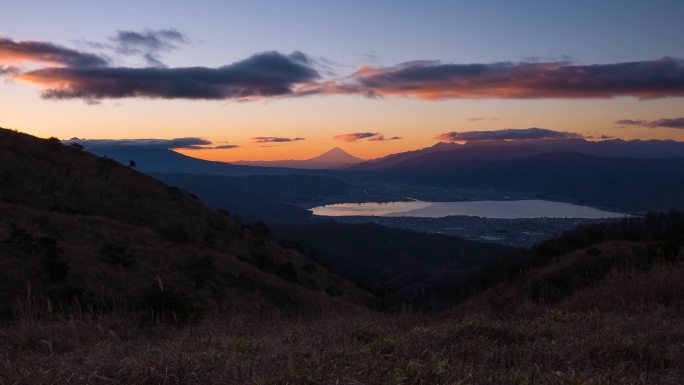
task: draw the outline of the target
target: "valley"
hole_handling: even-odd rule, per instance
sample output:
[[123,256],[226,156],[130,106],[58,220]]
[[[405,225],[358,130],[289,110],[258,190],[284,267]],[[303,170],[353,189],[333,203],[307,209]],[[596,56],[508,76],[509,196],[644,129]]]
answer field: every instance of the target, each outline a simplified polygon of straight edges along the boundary
[[[0,377],[23,383],[90,381],[163,382],[171,376],[179,382],[324,383],[341,375],[351,381],[402,383],[409,377],[419,382],[441,383],[456,377],[474,381],[487,375],[494,383],[546,381],[609,381],[638,378],[673,384],[683,375],[679,363],[684,353],[679,345],[681,317],[682,214],[677,212],[611,218],[485,218],[473,216],[416,217],[398,216],[317,216],[307,210],[311,205],[370,199],[382,202],[398,196],[408,205],[412,197],[443,196],[475,199],[516,196],[507,192],[382,182],[342,170],[313,174],[294,171],[244,175],[140,173],[132,166],[86,152],[83,148],[5,130],[0,131],[0,175],[6,187],[0,191],[1,318]],[[494,357],[503,354],[518,363],[515,367]],[[630,370],[621,366],[624,358],[634,363]],[[608,338],[602,330],[619,328]],[[537,194],[518,192],[520,198]]]
[[[369,223],[421,232],[449,235],[475,241],[500,243],[508,246],[525,248],[533,246],[544,240],[557,236],[580,225],[604,222],[604,219],[564,218],[503,219],[497,219],[462,216],[448,216],[440,218],[402,217],[385,217],[345,216],[333,218],[337,222],[348,223],[352,224]],[[325,221],[325,219],[318,219],[318,221]]]

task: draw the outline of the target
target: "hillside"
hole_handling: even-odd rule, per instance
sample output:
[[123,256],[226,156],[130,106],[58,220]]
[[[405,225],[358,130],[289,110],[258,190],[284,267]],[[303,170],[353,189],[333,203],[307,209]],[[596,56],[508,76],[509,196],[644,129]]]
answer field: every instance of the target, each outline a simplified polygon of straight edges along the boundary
[[369,303],[371,296],[294,250],[284,248],[269,238],[267,229],[259,225],[245,225],[224,212],[209,208],[185,193],[111,160],[87,153],[74,146],[65,146],[55,139],[45,140],[3,129],[0,133],[0,181],[4,187],[0,191],[0,308],[3,316],[8,316],[16,307],[17,299],[31,295],[47,295],[59,303],[69,302],[76,298],[84,304],[103,307],[124,306],[139,309],[158,306],[159,301],[178,316],[192,316],[199,311],[224,309],[252,312],[270,308],[297,311],[316,311],[322,307],[344,305],[349,302]]
[[470,241],[451,236],[423,233],[386,227],[371,223],[363,224],[349,224],[330,222],[293,225],[282,224],[274,227],[275,235],[301,243],[303,247],[315,252],[318,259],[351,276],[360,277],[374,284],[408,274],[418,274],[445,266],[471,267],[488,262],[508,253],[513,249],[497,244]]
[[470,271],[467,277],[440,288],[441,292],[425,293],[425,299],[429,297],[447,299],[447,303],[468,299],[460,307],[467,311],[488,311],[529,315],[551,306],[574,312],[597,310],[606,311],[640,311],[653,307],[679,308],[684,300],[684,283],[681,279],[684,273],[684,213],[674,211],[669,213],[649,213],[644,218],[636,217],[580,226],[557,237],[543,242],[531,249],[512,254]]
[[215,317],[187,327],[143,329],[117,316],[91,316],[77,312],[63,319],[23,309],[17,322],[0,327],[0,377],[12,383],[88,383],[315,384],[631,384],[680,385],[684,379],[684,285],[684,256],[682,252],[684,215],[671,212],[581,228],[470,275],[473,279],[449,290],[462,303],[443,312],[332,312],[316,317],[289,319],[251,316]]
[[342,196],[351,188],[349,184],[326,176],[304,175],[295,174],[291,175],[257,175],[237,177],[212,175],[192,174],[161,174],[153,173],[152,176],[170,185],[179,187],[198,196],[202,201],[214,207],[224,209],[234,213],[238,213],[244,219],[252,221],[283,221],[300,222],[309,219],[311,215],[309,211],[294,205],[318,200],[322,197]]

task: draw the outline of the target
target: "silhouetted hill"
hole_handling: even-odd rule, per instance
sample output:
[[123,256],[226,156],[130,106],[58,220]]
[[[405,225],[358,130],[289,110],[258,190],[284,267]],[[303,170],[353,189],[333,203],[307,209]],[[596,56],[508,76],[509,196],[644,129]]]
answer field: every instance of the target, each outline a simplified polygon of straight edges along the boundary
[[655,308],[659,306],[676,308],[684,302],[684,281],[680,279],[684,273],[684,214],[680,212],[650,213],[643,217],[636,217],[582,226],[540,244],[530,250],[516,252],[492,262],[487,266],[476,267],[454,280],[413,292],[414,299],[420,302],[434,300],[438,303],[446,298],[446,303],[467,299],[462,308],[471,311],[492,311],[510,314],[524,314],[528,316],[549,306],[560,307],[568,311],[632,311]]
[[205,202],[216,208],[221,208],[240,215],[244,219],[255,221],[302,221],[307,219],[312,215],[309,211],[293,205],[299,203],[306,203],[320,197],[342,195],[352,186],[346,183],[329,177],[308,175],[270,175],[235,177],[191,174],[151,174],[156,178],[170,185],[177,186],[198,196]]
[[[348,301],[367,302],[371,296],[295,250],[284,248],[269,238],[267,229],[261,225],[245,225],[226,213],[211,209],[184,193],[112,160],[98,157],[73,146],[65,146],[55,139],[43,140],[1,128],[0,133],[0,248],[0,311],[6,316],[27,293],[49,296],[58,302],[77,300],[96,306],[124,305],[136,309],[150,308],[180,317],[190,316],[200,309],[228,309],[245,312],[274,308],[310,311]],[[341,300],[334,299],[327,293],[332,293]]]
[[234,164],[251,166],[272,167],[280,167],[306,169],[320,169],[337,168],[354,165],[365,161],[350,154],[339,147],[335,147],[320,155],[310,159],[302,160],[287,160],[265,161],[242,161],[234,162]]
[[[230,164],[225,162],[211,161],[195,158],[167,149],[152,148],[135,146],[115,145],[91,145],[87,144],[85,150],[101,156],[113,159],[124,165],[128,165],[131,160],[135,161],[137,169],[144,172],[205,174],[238,176],[251,175],[279,175],[292,173],[293,171],[280,168],[254,167]],[[78,142],[78,140],[70,140],[69,142]]]
[[420,233],[408,230],[385,227],[375,224],[347,224],[330,222],[302,225],[276,225],[273,231],[278,236],[300,242],[304,247],[313,250],[319,259],[352,276],[361,277],[374,284],[378,283],[383,279],[387,281],[410,273],[417,274],[447,265],[457,265],[461,267],[472,267],[497,258],[513,250],[503,245],[470,241],[455,237],[436,234]]

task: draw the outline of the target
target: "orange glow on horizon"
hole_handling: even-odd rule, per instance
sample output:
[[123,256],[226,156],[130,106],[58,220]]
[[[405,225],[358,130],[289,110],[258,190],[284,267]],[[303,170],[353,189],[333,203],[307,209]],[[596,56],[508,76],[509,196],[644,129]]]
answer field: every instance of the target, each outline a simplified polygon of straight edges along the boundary
[[[425,101],[406,98],[368,98],[346,95],[281,99],[266,102],[244,103],[212,101],[160,100],[146,99],[108,100],[96,105],[89,105],[80,100],[64,100],[44,99],[32,89],[9,81],[0,95],[0,103],[3,107],[1,127],[16,129],[41,137],[108,139],[201,137],[217,144],[232,144],[240,147],[226,150],[179,150],[186,155],[216,161],[310,159],[334,147],[340,147],[354,156],[370,159],[431,146],[438,142],[435,137],[445,132],[494,130],[513,128],[539,127],[597,137],[603,135],[625,139],[671,139],[684,141],[684,130],[661,128],[627,127],[618,128],[614,121],[621,119],[635,119],[654,120],[681,116],[684,98],[669,98],[650,100],[623,98],[599,100],[498,100],[494,99]],[[351,132],[365,132],[382,133],[386,139],[398,136],[401,140],[343,142],[332,138]],[[283,143],[254,143],[253,137],[269,137],[306,138],[300,141]],[[486,120],[470,121],[472,117],[486,117]]]

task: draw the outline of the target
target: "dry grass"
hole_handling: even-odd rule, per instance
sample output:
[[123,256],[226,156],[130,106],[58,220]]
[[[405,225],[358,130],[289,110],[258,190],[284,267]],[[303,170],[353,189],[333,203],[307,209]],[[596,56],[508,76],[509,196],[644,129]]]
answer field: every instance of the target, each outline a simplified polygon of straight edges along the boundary
[[205,320],[199,324],[183,328],[165,327],[141,328],[122,317],[110,315],[94,319],[83,314],[39,323],[24,316],[0,331],[0,384],[411,384],[681,384],[684,379],[684,315],[671,309],[662,308],[640,313],[568,313],[549,309],[542,317],[501,319],[476,314],[443,316],[412,314],[381,314],[370,312],[351,314],[331,314],[309,319],[296,318],[229,316]]
[[[326,310],[314,316],[283,316],[281,311],[258,315],[234,314],[210,316],[196,324],[180,327],[170,325],[142,326],[123,313],[82,311],[74,305],[67,314],[54,312],[43,302],[25,301],[16,320],[0,329],[0,384],[402,384],[684,384],[684,308],[683,263],[668,262],[645,266],[612,268],[602,279],[576,287],[552,305],[533,300],[526,289],[532,282],[563,271],[574,265],[561,263],[557,269],[546,267],[535,269],[519,281],[492,288],[459,305],[449,313],[378,313],[358,307],[337,311]],[[611,250],[625,255],[643,246],[610,243],[600,246],[606,256]],[[583,253],[577,253],[577,261],[584,261]]]

